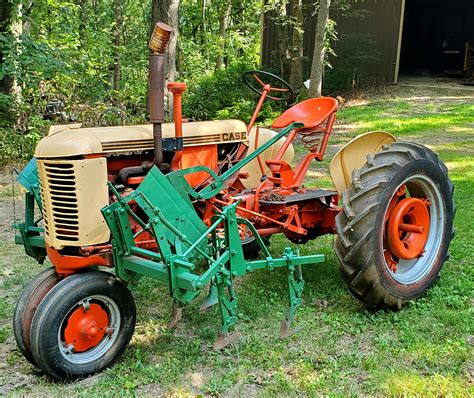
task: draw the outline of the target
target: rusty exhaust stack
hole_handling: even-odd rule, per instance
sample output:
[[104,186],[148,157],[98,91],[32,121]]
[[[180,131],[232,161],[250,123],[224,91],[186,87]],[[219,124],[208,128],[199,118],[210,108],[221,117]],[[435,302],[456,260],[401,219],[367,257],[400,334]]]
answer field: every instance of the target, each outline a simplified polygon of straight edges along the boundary
[[150,54],[149,59],[148,97],[150,120],[153,125],[154,155],[154,163],[159,167],[163,161],[162,126],[165,120],[164,115],[164,87],[165,79],[164,75],[165,51],[173,28],[159,21],[155,26],[148,46],[152,53]]

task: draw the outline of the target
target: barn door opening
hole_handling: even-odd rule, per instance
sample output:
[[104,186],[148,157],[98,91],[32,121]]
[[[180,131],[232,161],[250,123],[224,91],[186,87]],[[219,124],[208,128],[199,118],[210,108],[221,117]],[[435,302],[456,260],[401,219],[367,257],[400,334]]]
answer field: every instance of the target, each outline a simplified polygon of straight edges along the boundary
[[399,72],[403,75],[438,75],[461,76],[470,75],[472,70],[472,57],[474,53],[474,9],[472,1],[460,0],[406,0],[400,58],[400,65]]

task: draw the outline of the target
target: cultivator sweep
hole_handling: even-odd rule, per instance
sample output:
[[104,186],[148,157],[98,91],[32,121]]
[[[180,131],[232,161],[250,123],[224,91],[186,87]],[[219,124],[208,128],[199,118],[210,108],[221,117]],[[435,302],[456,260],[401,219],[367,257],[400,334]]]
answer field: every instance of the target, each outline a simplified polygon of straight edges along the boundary
[[[338,102],[331,98],[312,98],[293,105],[274,121],[271,129],[253,127],[265,99],[290,101],[294,92],[288,83],[271,73],[254,70],[245,73],[244,82],[261,96],[248,126],[237,120],[182,123],[181,98],[187,86],[183,83],[169,83],[168,88],[174,96],[174,124],[164,123],[164,89],[163,58],[171,28],[159,23],[150,42],[150,125],[82,129],[75,126],[55,126],[37,146],[34,157],[17,179],[26,189],[25,221],[16,225],[16,241],[24,246],[26,253],[41,263],[47,258],[52,265],[29,282],[19,299],[14,316],[15,336],[20,350],[30,362],[58,380],[73,379],[93,374],[113,364],[125,350],[134,331],[136,308],[130,289],[141,277],[151,277],[166,285],[174,304],[168,327],[174,328],[183,315],[183,307],[207,292],[201,310],[218,305],[222,320],[213,348],[219,351],[238,338],[236,279],[254,271],[285,267],[288,290],[288,307],[280,329],[280,338],[287,338],[299,329],[291,327],[297,309],[302,303],[304,284],[302,266],[324,262],[323,254],[301,256],[296,248],[286,247],[280,257],[274,257],[268,248],[270,235],[282,233],[294,244],[302,244],[324,234],[337,234],[335,248],[343,278],[354,295],[370,307],[401,308],[405,302],[419,297],[434,283],[447,256],[448,247],[453,234],[453,189],[445,166],[431,150],[418,144],[398,142],[387,132],[370,132],[357,137],[338,152],[329,166],[335,191],[303,186],[311,162],[323,160],[336,117]],[[293,167],[293,143],[296,138],[309,152]],[[97,267],[113,268],[113,275]]]

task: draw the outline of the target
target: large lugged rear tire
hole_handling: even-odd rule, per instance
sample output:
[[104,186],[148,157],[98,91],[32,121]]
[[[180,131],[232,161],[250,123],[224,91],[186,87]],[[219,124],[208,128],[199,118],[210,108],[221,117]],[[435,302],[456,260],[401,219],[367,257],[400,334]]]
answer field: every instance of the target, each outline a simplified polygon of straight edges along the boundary
[[434,152],[419,144],[400,142],[385,148],[380,152],[367,157],[367,162],[361,169],[353,171],[353,183],[342,195],[342,210],[336,219],[338,237],[334,246],[339,261],[341,273],[351,292],[367,306],[373,308],[401,308],[406,302],[422,296],[437,280],[441,267],[448,257],[448,247],[454,235],[453,222],[455,211],[453,196],[454,187],[448,176],[446,167]]

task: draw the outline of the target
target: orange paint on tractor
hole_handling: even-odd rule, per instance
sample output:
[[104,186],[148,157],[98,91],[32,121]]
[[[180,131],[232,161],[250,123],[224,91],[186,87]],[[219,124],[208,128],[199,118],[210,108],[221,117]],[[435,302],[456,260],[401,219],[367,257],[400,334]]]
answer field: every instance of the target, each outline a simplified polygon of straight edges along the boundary
[[99,344],[107,331],[108,321],[108,317],[107,313],[99,304],[91,303],[88,308],[80,307],[73,311],[68,320],[64,333],[65,341],[68,346],[73,346],[75,352],[83,352]]
[[[205,166],[213,170],[217,169],[217,145],[203,145],[201,146],[190,147],[184,148],[180,163],[180,169],[184,169],[200,165]],[[197,172],[185,176],[186,179],[191,186],[197,186],[206,180],[210,176],[204,172]]]
[[[181,100],[183,92],[186,90],[186,83],[178,82],[172,82],[167,85],[168,90],[173,94],[173,110],[174,114],[175,134],[175,139],[182,139],[182,102]],[[177,150],[171,164],[171,168],[174,170],[178,169],[183,154],[183,150]]]
[[418,257],[423,254],[427,239],[430,226],[430,218],[427,204],[424,200],[417,198],[404,198],[393,209],[388,219],[387,232],[387,238],[389,247],[392,253],[397,257],[403,259],[413,259]]
[[62,276],[68,276],[75,273],[81,269],[93,266],[102,266],[111,267],[111,253],[109,252],[87,256],[73,256],[60,254],[58,250],[52,248],[46,245],[46,249],[49,260],[56,269],[57,273]]

